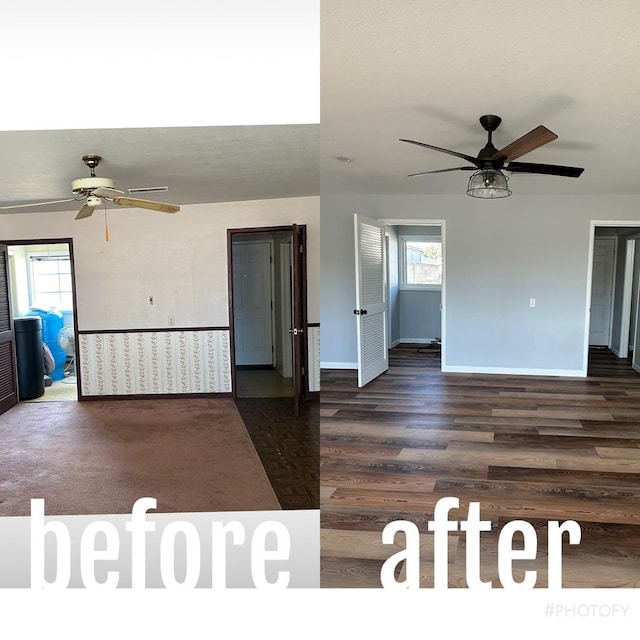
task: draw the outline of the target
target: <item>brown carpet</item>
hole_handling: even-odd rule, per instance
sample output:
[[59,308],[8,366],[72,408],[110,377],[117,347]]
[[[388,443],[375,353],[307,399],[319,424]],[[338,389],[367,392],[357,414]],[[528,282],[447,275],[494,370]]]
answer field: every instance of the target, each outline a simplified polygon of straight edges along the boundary
[[45,498],[45,514],[57,515],[74,514],[129,513],[137,498],[148,496],[157,498],[158,512],[182,512],[279,510],[280,506],[237,409],[231,399],[181,399],[177,400],[115,400],[100,402],[21,403],[0,417],[0,515],[30,515],[30,498]]

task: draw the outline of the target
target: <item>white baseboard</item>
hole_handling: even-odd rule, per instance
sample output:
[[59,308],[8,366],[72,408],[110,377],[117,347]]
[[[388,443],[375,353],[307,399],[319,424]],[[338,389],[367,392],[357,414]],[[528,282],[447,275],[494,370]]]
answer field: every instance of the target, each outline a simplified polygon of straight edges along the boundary
[[520,368],[486,367],[479,367],[460,365],[448,365],[442,364],[442,373],[474,373],[504,375],[541,376],[568,377],[586,377],[586,372],[581,370],[536,369]]
[[357,370],[358,366],[356,362],[321,362],[320,365],[321,369],[336,369],[353,370]]
[[402,338],[397,341],[397,343],[408,344],[430,344],[438,341],[438,338]]

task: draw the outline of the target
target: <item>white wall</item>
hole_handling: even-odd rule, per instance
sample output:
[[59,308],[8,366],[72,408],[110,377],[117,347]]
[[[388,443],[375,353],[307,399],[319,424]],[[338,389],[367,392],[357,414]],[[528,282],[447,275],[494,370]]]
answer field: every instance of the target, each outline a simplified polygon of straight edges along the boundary
[[[143,210],[119,208],[108,210],[109,242],[105,240],[104,213],[97,211],[88,219],[76,221],[74,212],[4,214],[0,216],[1,240],[16,240],[72,238],[75,264],[78,331],[91,332],[130,330],[123,334],[86,335],[81,339],[82,387],[84,395],[117,395],[130,393],[205,392],[230,392],[230,367],[228,330],[195,334],[193,349],[180,344],[180,338],[161,330],[170,329],[169,316],[174,318],[173,328],[229,327],[227,264],[227,229],[302,224],[307,225],[308,317],[309,323],[317,323],[320,317],[319,306],[319,197],[311,197],[184,206],[178,214],[166,215]],[[162,365],[156,348],[157,340],[165,346],[161,357],[171,359],[171,371],[180,376],[179,385],[155,375],[155,370]],[[206,361],[209,373],[207,378],[193,376],[194,362]],[[201,352],[205,338],[212,346],[207,352]],[[148,336],[135,331],[158,329]],[[316,370],[320,363],[310,362],[310,369]],[[154,388],[148,381],[159,381]]]
[[[178,214],[168,215],[142,210],[121,208],[108,210],[109,242],[105,242],[103,213],[97,210],[90,219],[75,221],[73,212],[4,214],[0,216],[1,235],[2,240],[71,237],[73,241],[75,263],[78,330],[140,329],[168,327],[168,316],[173,316],[177,327],[229,326],[227,284],[227,228],[287,225],[294,223],[306,224],[308,237],[308,314],[310,322],[319,322],[319,197],[283,199],[183,206]],[[148,304],[148,296],[153,296],[153,307]]]
[[[320,357],[323,363],[343,363],[346,368],[356,361],[355,323],[352,313],[355,298],[353,232],[353,214],[358,213],[372,218],[389,219],[445,220],[445,309],[443,319],[443,368],[453,371],[476,371],[578,375],[585,369],[584,357],[591,220],[640,220],[640,197],[610,197],[612,198],[520,196],[494,201],[475,200],[465,196],[374,196],[344,195],[322,191],[321,319],[323,334]],[[536,298],[536,308],[529,308],[529,298]]]

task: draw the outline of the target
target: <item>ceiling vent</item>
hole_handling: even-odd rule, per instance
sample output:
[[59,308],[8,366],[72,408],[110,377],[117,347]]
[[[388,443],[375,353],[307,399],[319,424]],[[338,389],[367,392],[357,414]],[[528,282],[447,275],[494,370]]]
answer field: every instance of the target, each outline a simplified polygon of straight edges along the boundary
[[168,191],[168,186],[154,186],[156,187],[151,187],[129,188],[128,191],[130,194],[141,193],[150,193],[163,192]]

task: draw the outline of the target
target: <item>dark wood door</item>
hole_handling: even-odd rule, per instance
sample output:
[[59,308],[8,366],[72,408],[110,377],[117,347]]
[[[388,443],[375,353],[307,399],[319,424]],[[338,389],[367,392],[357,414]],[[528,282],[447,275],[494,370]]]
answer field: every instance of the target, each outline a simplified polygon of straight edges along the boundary
[[296,416],[300,415],[301,407],[306,395],[308,363],[307,342],[308,323],[307,318],[307,295],[306,284],[307,280],[306,267],[306,227],[302,225],[292,225],[292,239],[293,267],[292,271],[293,289],[293,326],[291,330],[292,335],[293,355],[294,410]]
[[16,381],[15,354],[13,331],[13,322],[9,292],[8,259],[8,254],[6,245],[0,245],[0,415],[18,403],[18,394]]

